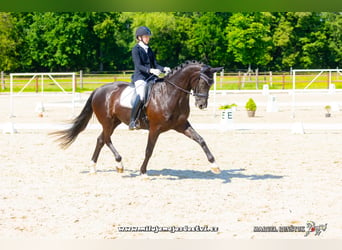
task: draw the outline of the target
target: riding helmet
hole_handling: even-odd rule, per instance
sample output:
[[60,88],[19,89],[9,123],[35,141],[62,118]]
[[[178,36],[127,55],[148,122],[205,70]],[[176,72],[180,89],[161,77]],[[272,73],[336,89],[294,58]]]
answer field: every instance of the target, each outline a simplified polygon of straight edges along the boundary
[[151,31],[148,27],[144,26],[139,27],[136,31],[136,37],[138,40],[138,36],[149,35],[147,36],[152,36],[152,32]]

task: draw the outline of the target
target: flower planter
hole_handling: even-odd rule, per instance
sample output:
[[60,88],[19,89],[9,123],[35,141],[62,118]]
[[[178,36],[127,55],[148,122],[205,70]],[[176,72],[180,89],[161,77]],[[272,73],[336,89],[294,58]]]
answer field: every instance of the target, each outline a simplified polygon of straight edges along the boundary
[[255,115],[255,111],[256,113],[257,106],[253,99],[251,98],[250,97],[245,106],[245,107],[247,111],[248,115],[248,117],[254,117]]
[[253,110],[247,110],[248,117],[255,117],[255,112],[257,111]]

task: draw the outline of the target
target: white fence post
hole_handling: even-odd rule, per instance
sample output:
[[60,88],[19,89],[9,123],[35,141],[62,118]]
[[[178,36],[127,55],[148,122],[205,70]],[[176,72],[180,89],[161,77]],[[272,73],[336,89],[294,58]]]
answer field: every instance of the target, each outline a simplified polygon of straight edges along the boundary
[[80,70],[80,81],[81,89],[83,89],[83,70]]
[[5,90],[5,84],[4,75],[4,71],[1,71],[1,89],[4,90]]
[[217,83],[216,78],[217,74],[215,71],[214,76],[214,85],[213,83],[214,87],[214,92],[213,109],[214,117],[216,117],[216,108],[217,110],[216,103],[216,97],[217,91],[216,93],[217,89]]

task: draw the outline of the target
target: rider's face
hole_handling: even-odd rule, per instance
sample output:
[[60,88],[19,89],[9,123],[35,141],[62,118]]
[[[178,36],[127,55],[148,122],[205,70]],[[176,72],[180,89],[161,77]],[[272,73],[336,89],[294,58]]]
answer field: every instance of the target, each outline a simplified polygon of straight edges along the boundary
[[144,36],[141,36],[141,40],[146,44],[148,44],[150,39],[150,36],[146,35],[142,35]]

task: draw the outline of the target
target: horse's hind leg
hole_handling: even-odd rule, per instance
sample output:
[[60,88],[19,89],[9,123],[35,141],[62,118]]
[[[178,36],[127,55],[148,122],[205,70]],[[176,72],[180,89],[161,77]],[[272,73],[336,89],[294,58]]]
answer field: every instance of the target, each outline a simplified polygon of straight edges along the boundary
[[93,166],[91,170],[91,172],[96,172],[96,168],[95,168],[97,160],[98,160],[99,154],[104,144],[106,144],[115,156],[115,159],[119,164],[118,168],[117,166],[117,171],[121,173],[123,172],[122,158],[113,145],[111,140],[111,136],[115,128],[121,123],[119,120],[114,120],[116,121],[111,120],[102,125],[103,129],[102,133],[100,135],[97,140],[97,144],[92,158]]
[[97,139],[97,143],[92,157],[91,164],[90,173],[96,173],[96,165],[99,155],[99,154],[101,150],[104,145],[104,139],[103,132],[102,132]]
[[119,164],[116,168],[117,172],[119,173],[123,173],[124,168],[122,162],[122,158],[118,152],[113,145],[111,140],[110,137],[107,139],[105,139],[105,142],[106,144],[112,152],[114,154],[115,158],[115,159]]
[[123,171],[122,157],[121,156],[115,148],[111,140],[111,136],[114,130],[121,122],[120,120],[116,119],[112,120],[106,125],[108,125],[106,129],[104,129],[104,134],[103,132],[104,138],[104,142],[108,147],[114,155],[116,162],[120,163],[119,164],[116,168],[119,173],[122,173]]
[[216,174],[218,174],[221,172],[219,168],[216,164],[215,162],[215,158],[214,157],[210,151],[206,143],[202,137],[194,130],[188,121],[184,124],[184,125],[177,128],[176,131],[182,133],[195,141],[201,146],[205,153],[209,162],[212,164],[211,169],[212,172]]

